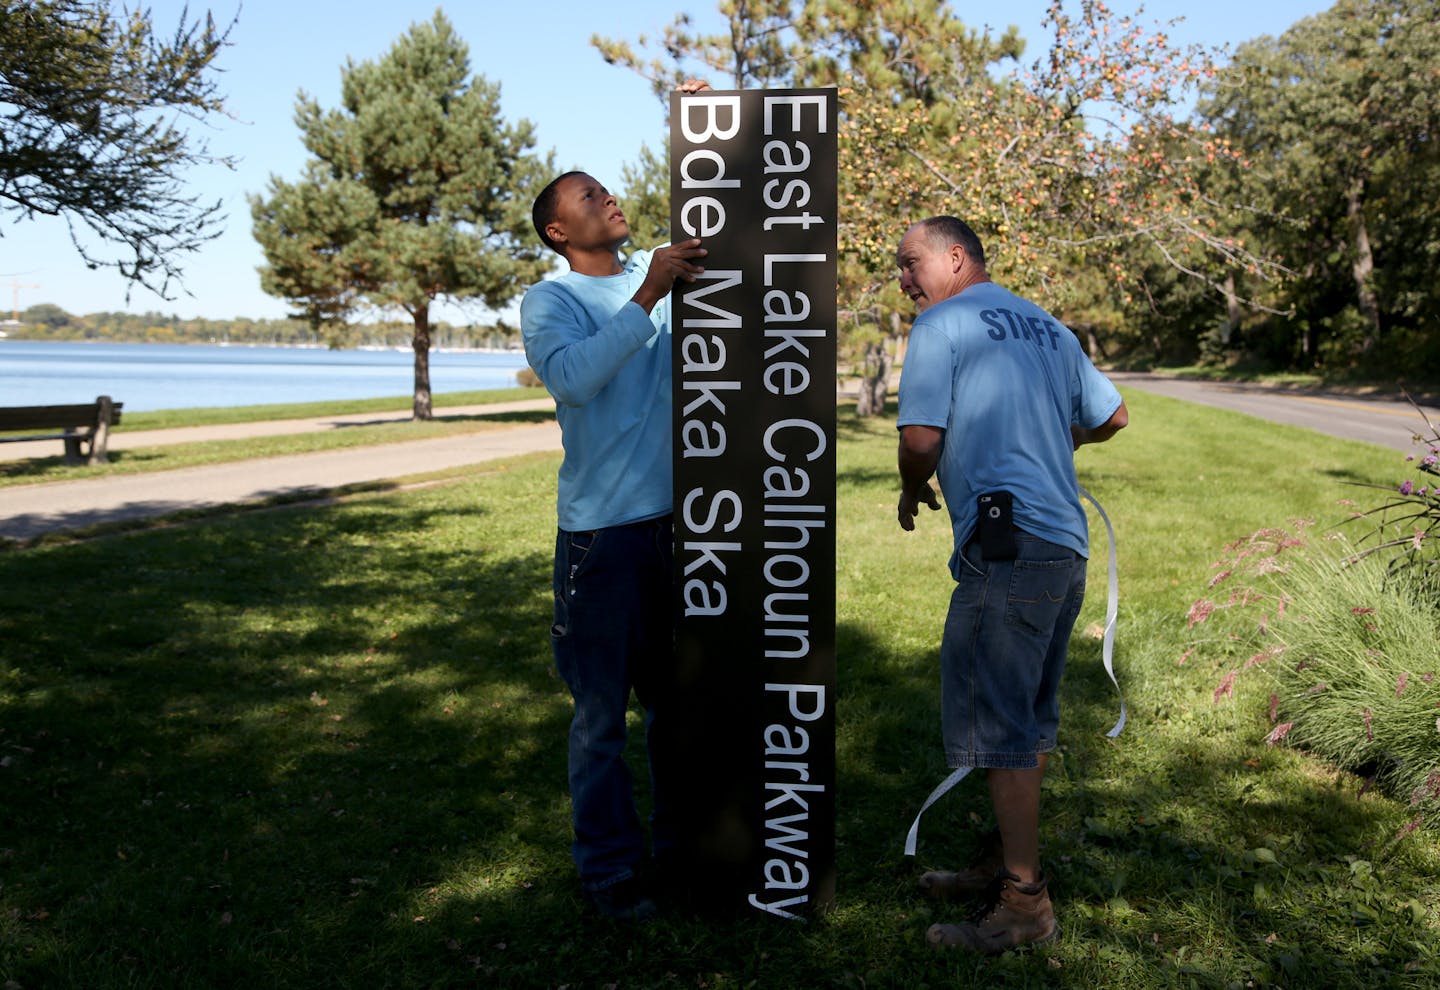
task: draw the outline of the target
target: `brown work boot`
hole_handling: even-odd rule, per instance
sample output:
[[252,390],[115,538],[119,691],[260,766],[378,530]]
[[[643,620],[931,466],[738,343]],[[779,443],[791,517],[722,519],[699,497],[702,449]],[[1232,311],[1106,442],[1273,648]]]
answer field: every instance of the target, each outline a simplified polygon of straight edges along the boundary
[[958,872],[928,871],[920,876],[918,883],[922,891],[931,898],[946,901],[963,900],[975,897],[984,892],[1004,869],[1002,846],[998,829],[992,829],[981,836],[976,855],[968,867]]
[[995,879],[992,895],[968,922],[958,925],[933,924],[927,932],[927,940],[932,947],[939,949],[958,947],[989,955],[1026,945],[1038,945],[1054,940],[1059,932],[1044,877],[1034,883],[1023,883],[1013,874],[1003,873]]

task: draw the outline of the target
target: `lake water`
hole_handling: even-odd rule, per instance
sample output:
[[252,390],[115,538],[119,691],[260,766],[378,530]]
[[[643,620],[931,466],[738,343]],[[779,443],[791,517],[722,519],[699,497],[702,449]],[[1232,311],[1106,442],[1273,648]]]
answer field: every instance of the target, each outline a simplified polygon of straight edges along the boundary
[[[105,394],[132,412],[180,408],[219,407],[413,395],[413,353],[408,350],[333,350],[313,348],[20,341],[0,339],[0,406],[88,403]],[[516,373],[526,366],[523,352],[431,351],[430,378],[432,393],[517,387]]]

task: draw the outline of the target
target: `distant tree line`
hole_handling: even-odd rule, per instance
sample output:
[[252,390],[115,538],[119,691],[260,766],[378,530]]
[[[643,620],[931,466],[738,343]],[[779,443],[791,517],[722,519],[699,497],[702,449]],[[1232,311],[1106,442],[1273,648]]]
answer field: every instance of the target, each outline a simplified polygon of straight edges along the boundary
[[[1440,0],[1342,0],[1275,37],[1261,36],[1225,52],[1174,43],[1165,26],[1091,0],[1052,3],[1038,53],[1012,30],[1000,36],[976,29],[943,0],[718,0],[727,30],[705,36],[683,14],[651,40],[593,39],[603,58],[647,76],[661,96],[688,74],[709,75],[716,88],[835,85],[840,94],[841,351],[881,388],[912,312],[895,288],[893,249],[908,222],[938,212],[962,216],[981,234],[995,279],[1042,302],[1080,335],[1098,359],[1135,365],[1196,363],[1259,370],[1297,369],[1341,376],[1433,378],[1440,365],[1440,207],[1433,193],[1440,178]],[[668,156],[645,151],[624,177],[631,228],[667,236]]]
[[[336,342],[301,319],[188,319],[156,312],[137,313],[111,312],[74,315],[51,303],[34,305],[20,312],[20,325],[5,327],[10,339],[65,341],[103,341],[137,343],[266,345],[271,346],[333,346]],[[444,349],[499,349],[519,347],[519,330],[501,321],[493,325],[455,326],[445,322],[434,323],[431,332],[434,346]],[[408,322],[355,324],[346,346],[410,348],[414,330]]]

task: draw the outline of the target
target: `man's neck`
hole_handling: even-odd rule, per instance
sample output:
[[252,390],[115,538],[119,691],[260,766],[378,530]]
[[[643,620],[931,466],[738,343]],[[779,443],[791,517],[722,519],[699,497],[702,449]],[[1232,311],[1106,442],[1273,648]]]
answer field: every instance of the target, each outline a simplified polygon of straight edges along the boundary
[[954,289],[951,295],[957,295],[974,285],[986,283],[991,281],[987,271],[981,269],[980,271],[966,273],[959,283]]
[[623,270],[618,257],[618,248],[601,248],[585,251],[572,251],[565,255],[572,271],[579,274],[590,276],[612,276],[618,274]]

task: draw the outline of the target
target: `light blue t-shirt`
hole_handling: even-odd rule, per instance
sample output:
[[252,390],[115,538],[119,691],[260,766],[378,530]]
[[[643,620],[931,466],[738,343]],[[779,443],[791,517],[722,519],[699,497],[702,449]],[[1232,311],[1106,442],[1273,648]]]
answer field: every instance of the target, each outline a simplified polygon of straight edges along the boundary
[[1023,530],[1088,557],[1088,525],[1080,499],[1074,465],[1071,423],[1090,429],[1104,424],[1121,405],[1120,393],[1092,364],[1071,331],[1041,308],[989,281],[977,284],[919,314],[912,328],[900,384],[898,426],[925,425],[945,430],[937,476],[951,517],[955,550],[950,566],[958,581],[958,554],[975,530],[978,494],[1002,489],[1013,494],[1014,523]]
[[672,511],[671,337],[668,297],[657,304],[651,314],[630,300],[648,272],[650,252],[638,251],[627,260],[620,275],[601,277],[570,273],[531,286],[519,310],[526,357],[557,402],[557,418],[562,431],[564,458],[559,477],[557,506],[559,528],[570,531],[586,531],[654,518]]

